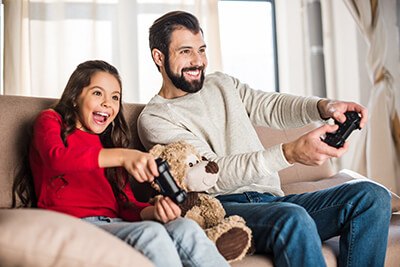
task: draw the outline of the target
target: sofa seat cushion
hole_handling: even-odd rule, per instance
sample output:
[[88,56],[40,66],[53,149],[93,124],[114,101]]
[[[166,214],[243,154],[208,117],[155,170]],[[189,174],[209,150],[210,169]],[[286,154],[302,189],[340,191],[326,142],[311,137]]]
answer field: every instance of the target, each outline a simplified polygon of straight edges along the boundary
[[151,262],[140,253],[115,237],[95,226],[68,215],[51,211],[36,209],[0,209],[0,258],[1,266],[10,266],[51,267],[68,266],[102,267],[143,266],[141,267],[153,266]]
[[385,267],[398,266],[400,266],[400,216],[400,212],[397,212],[392,214],[391,222],[389,230],[389,237],[385,263]]
[[[325,178],[315,181],[304,181],[286,184],[282,184],[282,189],[286,195],[293,194],[297,194],[305,192],[312,192],[331,187],[348,182],[355,179],[365,179],[370,180],[365,177],[355,172],[350,170],[345,169],[330,177]],[[392,212],[396,212],[400,211],[400,197],[396,194],[390,191],[391,195]]]
[[[257,255],[246,256],[243,260],[235,262],[230,265],[233,267],[273,267],[274,265],[271,256],[268,256],[256,254]],[[329,241],[323,244],[323,255],[324,255],[327,267],[336,267],[337,265],[337,254],[335,246],[337,246],[337,243],[335,239],[332,244],[328,244]]]
[[[400,258],[400,213],[393,213],[389,230],[389,236],[388,245],[385,262],[385,267],[395,267],[399,266]],[[274,267],[272,257],[263,255],[252,255],[250,256],[246,256],[243,260],[232,263],[232,267]],[[337,257],[339,254],[339,237],[334,237],[324,242],[323,243],[323,253],[328,267],[337,267]]]

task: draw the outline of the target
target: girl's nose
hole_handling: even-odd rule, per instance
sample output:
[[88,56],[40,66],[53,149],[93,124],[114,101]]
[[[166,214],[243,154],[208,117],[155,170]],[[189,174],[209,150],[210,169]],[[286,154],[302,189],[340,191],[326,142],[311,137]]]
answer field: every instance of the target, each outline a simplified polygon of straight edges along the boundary
[[102,106],[106,107],[110,107],[111,105],[110,104],[110,100],[109,100],[106,98],[105,98],[102,103]]

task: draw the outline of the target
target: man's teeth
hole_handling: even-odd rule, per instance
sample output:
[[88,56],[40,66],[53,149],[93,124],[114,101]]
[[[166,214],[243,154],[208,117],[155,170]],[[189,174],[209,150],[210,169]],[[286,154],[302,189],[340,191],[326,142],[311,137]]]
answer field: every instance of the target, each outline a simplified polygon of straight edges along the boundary
[[192,71],[188,71],[186,72],[190,75],[197,75],[199,72],[199,70],[190,70]]

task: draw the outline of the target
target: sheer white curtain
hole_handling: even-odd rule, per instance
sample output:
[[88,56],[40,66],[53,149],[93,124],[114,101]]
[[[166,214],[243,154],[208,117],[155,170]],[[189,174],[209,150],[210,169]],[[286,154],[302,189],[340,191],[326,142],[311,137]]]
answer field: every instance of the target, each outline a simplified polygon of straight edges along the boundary
[[381,1],[377,0],[344,0],[348,7],[368,45],[367,66],[372,88],[368,104],[369,114],[369,122],[367,126],[363,131],[358,144],[358,149],[353,162],[353,169],[377,181],[386,186],[393,191],[399,193],[400,189],[399,176],[400,178],[400,164],[399,151],[396,151],[396,135],[398,139],[397,144],[400,140],[399,136],[398,119],[396,107],[395,90],[395,86],[393,76],[386,66],[387,44],[385,25],[381,12]]
[[211,71],[220,68],[220,48],[219,41],[217,0],[80,0],[4,0],[5,24],[5,62],[4,93],[9,94],[54,97],[59,97],[66,83],[69,76],[78,64],[89,59],[103,59],[117,67],[121,74],[123,81],[125,102],[137,102],[146,103],[152,95],[156,94],[161,84],[160,76],[152,61],[148,45],[148,29],[156,18],[168,11],[178,9],[190,11],[198,16],[205,32],[206,40],[210,40],[207,44]]

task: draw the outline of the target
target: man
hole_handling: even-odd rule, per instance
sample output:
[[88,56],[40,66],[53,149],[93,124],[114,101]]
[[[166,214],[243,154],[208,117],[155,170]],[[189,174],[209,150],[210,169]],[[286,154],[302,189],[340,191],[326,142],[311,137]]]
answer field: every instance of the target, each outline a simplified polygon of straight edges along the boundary
[[361,116],[360,127],[364,126],[367,120],[367,109],[356,103],[256,91],[234,78],[222,73],[204,74],[207,64],[206,47],[198,20],[191,14],[179,10],[166,14],[155,21],[150,29],[150,46],[153,59],[163,78],[162,88],[145,108],[139,118],[139,137],[147,149],[158,143],[165,144],[179,140],[184,140],[194,145],[202,156],[217,162],[220,168],[218,184],[209,191],[221,201],[228,215],[241,215],[252,230],[257,253],[273,253],[276,266],[326,266],[321,248],[321,241],[340,235],[340,245],[339,266],[384,266],[390,215],[390,193],[381,186],[366,181],[349,183],[318,192],[284,196],[280,186],[278,171],[290,166],[296,162],[308,165],[318,165],[333,157],[340,157],[348,148],[347,142],[342,148],[336,149],[321,141],[321,135],[337,130],[337,126],[327,124],[308,133],[293,142],[278,145],[264,150],[252,125],[262,125],[278,128],[298,127],[314,121],[333,118],[343,122],[345,111],[357,111]]

